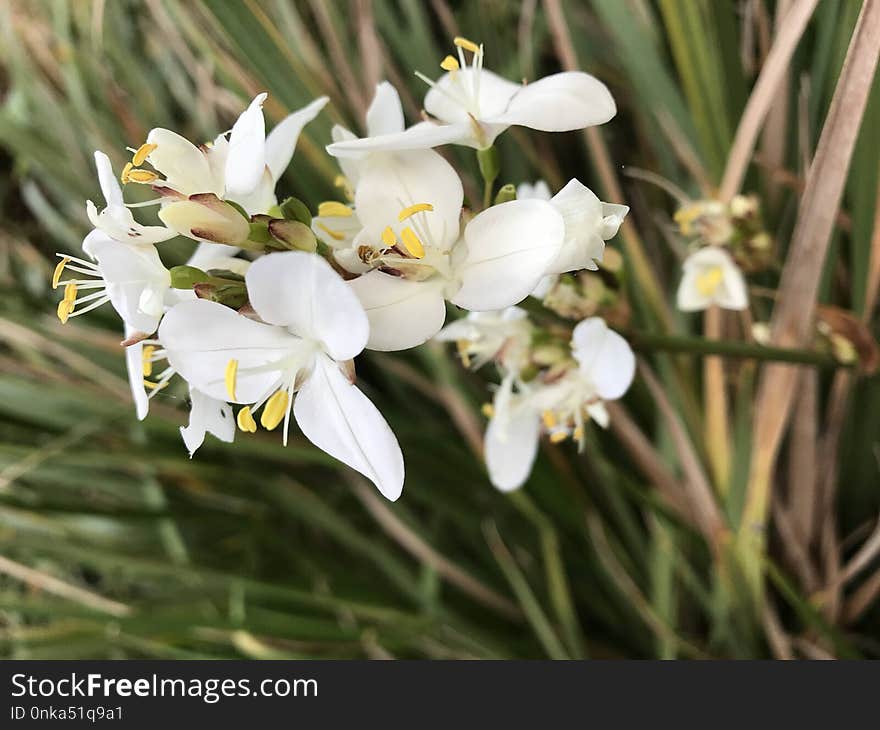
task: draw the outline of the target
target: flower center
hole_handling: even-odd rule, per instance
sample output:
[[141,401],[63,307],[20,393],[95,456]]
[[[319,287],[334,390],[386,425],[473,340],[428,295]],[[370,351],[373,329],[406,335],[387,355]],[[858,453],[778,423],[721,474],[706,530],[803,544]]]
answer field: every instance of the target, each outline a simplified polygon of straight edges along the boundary
[[[105,293],[106,286],[97,264],[75,257],[58,255],[62,257],[53,273],[52,283],[53,289],[57,289],[60,285],[64,284],[64,295],[57,308],[57,316],[62,323],[66,323],[71,316],[78,316],[94,309],[109,301],[109,296]],[[60,279],[67,270],[82,274],[92,278],[82,279]],[[81,290],[94,290],[92,293],[80,296]],[[77,306],[82,307],[76,311]]]
[[[416,76],[437,91],[465,110],[474,120],[478,120],[480,115],[479,95],[480,85],[480,74],[482,70],[484,53],[483,46],[463,37],[456,37],[453,42],[456,48],[458,59],[449,54],[440,62],[440,67],[449,73],[451,84],[441,86],[425,75],[417,71]],[[465,51],[472,53],[470,66],[466,63]],[[462,68],[470,71],[467,79],[463,78],[464,74],[458,73]]]
[[715,266],[706,269],[697,275],[695,282],[698,291],[702,296],[709,297],[713,296],[717,291],[723,279],[723,272],[720,266]]

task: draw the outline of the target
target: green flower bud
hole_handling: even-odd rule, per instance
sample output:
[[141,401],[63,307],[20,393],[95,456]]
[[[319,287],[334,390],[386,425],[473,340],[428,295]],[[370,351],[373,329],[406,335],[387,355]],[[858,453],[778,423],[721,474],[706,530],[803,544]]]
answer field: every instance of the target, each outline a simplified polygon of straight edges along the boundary
[[200,269],[190,266],[183,265],[173,267],[169,270],[172,288],[186,290],[191,289],[197,284],[209,281],[211,277],[205,272]]
[[512,184],[509,183],[502,186],[497,193],[494,200],[494,204],[496,205],[512,201],[517,199],[516,187]]
[[280,209],[282,214],[285,219],[299,222],[307,226],[311,226],[312,217],[311,213],[307,205],[296,197],[289,197],[280,204]]

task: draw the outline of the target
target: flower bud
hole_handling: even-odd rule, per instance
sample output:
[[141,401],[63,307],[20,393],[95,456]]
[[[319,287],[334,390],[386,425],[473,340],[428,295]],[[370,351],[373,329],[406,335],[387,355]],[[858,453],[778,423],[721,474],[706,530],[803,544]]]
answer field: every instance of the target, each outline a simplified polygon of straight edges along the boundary
[[491,146],[477,151],[477,155],[479,167],[483,180],[491,184],[497,177],[500,171],[500,164],[498,150],[493,146]]
[[495,197],[494,204],[497,205],[512,201],[517,199],[516,187],[512,184],[508,183],[501,187]]
[[169,270],[172,288],[185,290],[191,289],[197,284],[206,282],[210,280],[210,276],[205,272],[200,269],[190,266],[183,265],[173,267]]
[[311,252],[315,252],[317,248],[317,240],[312,230],[303,222],[296,220],[272,219],[268,224],[268,232],[274,240],[282,248],[290,250],[297,250]]
[[186,200],[169,204],[159,212],[159,217],[166,225],[184,236],[230,245],[242,246],[248,239],[250,234],[250,224],[247,218],[243,217],[239,209],[226,201],[221,200],[214,193],[200,193],[191,196]]
[[293,221],[297,221],[307,226],[311,226],[312,216],[307,205],[297,198],[293,197],[288,197],[279,206],[282,214],[285,219]]
[[244,306],[248,300],[247,290],[244,282],[230,282],[218,283],[214,282],[209,282],[195,284],[193,288],[198,298],[220,303],[226,306],[237,310]]

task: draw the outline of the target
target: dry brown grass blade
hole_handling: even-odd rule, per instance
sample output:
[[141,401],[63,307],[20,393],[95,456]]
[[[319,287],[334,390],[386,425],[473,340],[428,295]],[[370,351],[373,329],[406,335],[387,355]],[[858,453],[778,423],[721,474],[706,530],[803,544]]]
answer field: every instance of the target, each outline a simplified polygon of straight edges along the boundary
[[779,25],[779,30],[740,120],[719,190],[719,198],[723,201],[729,200],[739,191],[751,158],[762,125],[777,95],[779,87],[785,80],[791,57],[819,0],[797,0]]
[[367,110],[369,101],[350,64],[344,48],[326,4],[320,0],[310,0],[310,5],[322,37],[342,86],[344,94],[353,109],[355,118],[363,119]]
[[[703,382],[705,417],[705,445],[715,484],[720,494],[726,494],[731,462],[730,443],[729,407],[725,375],[724,360],[720,357],[706,357],[703,363]],[[723,339],[724,312],[718,306],[711,306],[706,310],[704,318],[704,336],[708,339]]]
[[788,462],[788,476],[787,504],[796,536],[807,552],[813,541],[817,530],[818,484],[818,392],[819,384],[817,371],[812,368],[804,368],[800,375],[800,388],[801,396],[798,400],[793,412],[793,420]]
[[[880,43],[880,0],[866,0],[859,16],[809,174],[787,260],[783,270],[777,303],[772,317],[772,340],[775,346],[802,347],[806,343],[813,320],[819,282],[838,206],[843,192],[850,161],[876,68]],[[760,585],[760,553],[763,549],[773,469],[795,394],[797,368],[775,364],[765,368],[760,381],[756,403],[752,442],[754,446],[742,526],[742,535],[746,542],[750,573],[755,589]]]
[[359,49],[359,57],[362,62],[362,75],[365,86],[370,92],[382,79],[383,54],[376,30],[372,0],[355,0],[355,12]]

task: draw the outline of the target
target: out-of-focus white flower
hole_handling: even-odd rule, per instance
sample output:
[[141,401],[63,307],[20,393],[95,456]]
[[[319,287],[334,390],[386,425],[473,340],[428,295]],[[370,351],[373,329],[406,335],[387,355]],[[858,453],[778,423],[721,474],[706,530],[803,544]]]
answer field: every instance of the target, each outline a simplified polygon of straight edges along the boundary
[[516,190],[517,194],[517,199],[533,199],[550,200],[552,197],[552,193],[547,182],[540,178],[534,183],[525,182],[518,185]]
[[215,399],[248,405],[236,417],[240,430],[255,431],[254,413],[262,409],[260,423],[272,430],[282,423],[285,444],[291,412],[304,435],[318,447],[371,479],[385,496],[394,501],[401,493],[404,476],[403,459],[396,439],[385,419],[342,370],[346,363],[362,351],[368,339],[368,320],[354,293],[321,257],[301,251],[268,254],[252,264],[245,277],[251,306],[263,322],[254,321],[218,303],[202,300],[183,302],[172,308],[164,317],[158,334],[170,364],[196,390]]
[[465,365],[477,369],[493,359],[506,371],[518,373],[525,363],[533,329],[528,319],[526,311],[518,307],[509,307],[500,311],[471,312],[465,317],[445,326],[434,338],[439,341],[456,343],[459,353]]
[[[446,317],[445,299],[469,311],[498,310],[517,303],[530,293],[559,251],[564,235],[564,219],[549,202],[536,200],[513,201],[491,207],[477,215],[460,231],[463,194],[461,182],[453,168],[439,155],[430,150],[370,156],[361,171],[354,201],[359,231],[345,235],[328,224],[331,245],[337,234],[349,245],[336,251],[336,260],[354,272],[370,270],[350,283],[370,317],[369,349],[399,350],[417,346],[438,333]],[[339,216],[340,225],[348,222],[353,215]]]
[[[440,64],[446,73],[435,82],[422,74],[416,74],[431,86],[424,100],[424,108],[436,121],[424,121],[404,130],[392,129],[366,138],[336,141],[327,148],[336,157],[353,156],[376,150],[392,151],[422,149],[453,143],[483,149],[491,146],[498,135],[511,126],[522,126],[541,131],[554,132],[571,131],[608,122],[616,113],[615,103],[606,86],[590,75],[580,72],[557,73],[526,85],[510,82],[483,68],[483,46],[463,38],[455,38],[458,59],[448,55]],[[472,57],[469,65],[466,61],[466,52]]]
[[506,379],[496,393],[484,443],[484,454],[491,481],[501,491],[511,491],[520,487],[528,478],[537,453],[538,441],[543,430],[554,444],[572,437],[583,449],[585,421],[591,419],[606,428],[609,416],[603,402],[620,398],[631,384],[635,369],[635,359],[632,351],[625,339],[608,328],[602,318],[594,317],[580,322],[573,331],[571,344],[572,354],[578,364],[555,381],[520,384],[519,392],[513,392],[513,383]]
[[690,255],[683,264],[683,276],[677,292],[677,307],[683,311],[700,311],[714,304],[724,309],[741,310],[748,308],[748,298],[746,285],[742,272],[725,249],[714,246],[707,246]]

